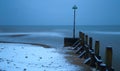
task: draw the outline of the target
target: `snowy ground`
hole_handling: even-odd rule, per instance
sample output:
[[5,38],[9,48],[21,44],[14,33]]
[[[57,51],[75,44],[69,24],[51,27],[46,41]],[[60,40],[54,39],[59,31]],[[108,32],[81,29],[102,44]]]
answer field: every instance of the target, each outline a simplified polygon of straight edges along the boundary
[[59,53],[53,48],[46,48],[39,46],[30,45],[26,44],[21,44],[5,43],[0,43],[0,71],[83,71],[81,70],[83,69],[78,66],[70,64],[64,57],[64,55]]
[[91,71],[91,68],[82,63],[81,59],[77,57],[79,56],[74,54],[76,53],[72,52],[74,50],[69,50],[68,48],[64,48],[63,45],[64,38],[63,34],[59,33],[49,32],[51,33],[47,32],[42,33],[37,32],[35,33],[0,33],[0,71]]

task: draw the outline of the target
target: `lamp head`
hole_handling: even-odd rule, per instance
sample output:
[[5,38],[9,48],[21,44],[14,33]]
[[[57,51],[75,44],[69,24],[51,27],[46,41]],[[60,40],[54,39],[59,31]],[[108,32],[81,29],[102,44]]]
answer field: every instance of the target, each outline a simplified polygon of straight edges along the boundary
[[71,8],[73,9],[77,9],[79,8],[75,5]]

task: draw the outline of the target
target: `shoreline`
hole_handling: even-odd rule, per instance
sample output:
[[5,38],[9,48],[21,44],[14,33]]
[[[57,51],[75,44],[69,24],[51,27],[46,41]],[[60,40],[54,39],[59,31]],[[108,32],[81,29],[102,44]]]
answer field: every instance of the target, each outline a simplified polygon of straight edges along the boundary
[[[11,41],[7,40],[9,41],[2,40],[1,42],[0,40],[0,43],[6,43],[19,44],[25,44],[38,46],[42,46],[44,48],[54,48],[57,52],[58,53],[65,55],[64,57],[67,61],[69,63],[72,65],[78,66],[80,69],[82,66],[82,71],[93,71],[90,69],[92,68],[82,63],[82,60],[77,57],[72,51],[70,51],[67,49],[63,47],[62,48],[60,47],[61,48],[55,47],[56,48],[52,47],[56,44],[53,45],[52,43],[53,46],[45,44],[42,44],[37,42],[33,42],[21,41]],[[21,34],[15,34],[11,35],[1,36],[5,38],[6,37],[8,37],[12,39],[12,38],[15,39],[20,39],[21,36],[21,38],[28,37],[30,36],[26,35],[25,36]],[[29,37],[32,38],[34,37]],[[72,52],[72,57],[71,55]],[[29,35],[30,35],[30,34],[29,33]],[[11,38],[11,36],[12,36],[12,37]],[[42,41],[42,40],[41,39],[41,41]],[[63,50],[64,50],[64,51],[63,52]],[[70,53],[69,54],[69,52],[70,52]]]
[[0,41],[0,43],[13,43],[22,44],[26,44],[38,46],[41,46],[45,48],[51,48],[51,46],[43,44],[37,43],[33,43],[21,42],[14,42],[4,41]]

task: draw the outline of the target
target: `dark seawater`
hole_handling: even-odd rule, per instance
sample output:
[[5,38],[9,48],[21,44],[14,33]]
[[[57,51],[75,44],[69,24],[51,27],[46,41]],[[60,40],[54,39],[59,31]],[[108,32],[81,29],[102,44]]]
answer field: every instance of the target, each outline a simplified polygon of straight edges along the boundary
[[[105,48],[108,46],[112,46],[113,48],[113,66],[115,69],[115,71],[120,71],[120,55],[119,57],[120,53],[120,26],[110,25],[109,26],[107,25],[98,26],[94,25],[88,26],[78,25],[80,26],[76,26],[76,37],[78,37],[80,31],[84,32],[88,35],[90,36],[88,37],[93,37],[93,39],[94,41],[99,40],[101,45],[100,46],[100,54],[102,57],[104,61],[105,59]],[[63,45],[63,41],[63,38],[66,37],[72,37],[72,26],[67,26],[69,25],[63,26],[47,25],[49,26],[0,26],[0,34],[9,33],[29,33],[27,32],[32,33],[42,33],[44,36],[47,35],[46,37],[49,36],[55,36],[49,39],[53,40],[48,43],[56,43],[53,41],[58,40],[60,41],[58,42],[62,42],[62,43],[57,44],[57,45],[61,44],[59,45]],[[46,38],[41,38],[41,40],[43,39],[45,40],[49,40]],[[45,41],[43,42],[47,42],[49,41]],[[94,45],[94,43],[92,44]],[[94,46],[92,47],[94,48]]]

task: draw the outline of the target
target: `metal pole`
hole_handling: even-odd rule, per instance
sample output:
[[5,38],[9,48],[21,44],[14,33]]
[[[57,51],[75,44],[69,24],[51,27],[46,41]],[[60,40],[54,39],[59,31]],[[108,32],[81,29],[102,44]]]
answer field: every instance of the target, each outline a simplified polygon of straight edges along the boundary
[[76,9],[74,9],[74,20],[73,31],[73,38],[75,38],[75,21],[76,13]]
[[77,6],[75,4],[72,9],[74,9],[74,16],[73,27],[73,38],[75,38],[75,31],[76,25],[75,27],[76,16],[76,12]]

